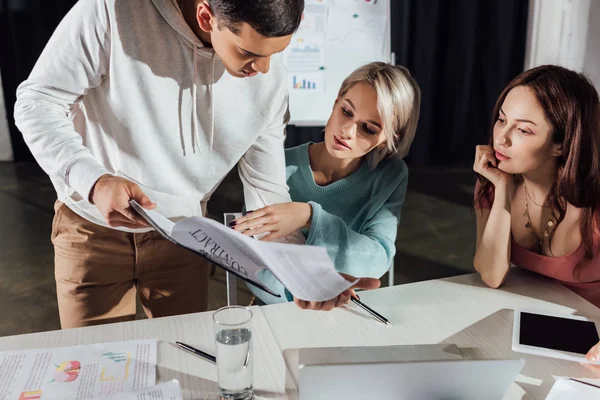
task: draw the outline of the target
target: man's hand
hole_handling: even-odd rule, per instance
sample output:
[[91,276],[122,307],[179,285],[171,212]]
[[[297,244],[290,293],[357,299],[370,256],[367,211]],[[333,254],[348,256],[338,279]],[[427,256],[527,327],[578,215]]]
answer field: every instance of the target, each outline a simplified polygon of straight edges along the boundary
[[136,200],[141,206],[147,209],[153,209],[157,206],[142,191],[140,187],[136,184],[123,178],[110,175],[103,175],[95,183],[90,194],[90,201],[99,209],[109,226],[114,227],[124,227],[133,229],[150,227],[147,223],[131,209],[128,203],[130,199]]
[[[327,311],[337,307],[341,307],[350,302],[351,297],[358,297],[353,289],[366,289],[364,290],[376,289],[380,287],[381,283],[378,279],[372,278],[361,278],[358,282],[335,298],[324,302],[310,302],[294,298],[294,301],[300,308],[305,309]],[[357,278],[346,274],[340,273],[347,281],[353,281]]]

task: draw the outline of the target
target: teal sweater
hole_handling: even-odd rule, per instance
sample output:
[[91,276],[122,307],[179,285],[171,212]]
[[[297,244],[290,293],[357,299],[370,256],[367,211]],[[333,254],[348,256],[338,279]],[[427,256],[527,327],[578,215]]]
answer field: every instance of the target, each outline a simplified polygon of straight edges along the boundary
[[[306,244],[325,247],[335,266],[337,271],[358,277],[370,277],[379,278],[388,270],[395,252],[395,242],[401,209],[407,189],[408,169],[403,160],[395,158],[383,161],[372,171],[365,162],[354,173],[343,179],[326,186],[320,186],[315,183],[310,165],[307,144],[286,150],[286,165],[287,182],[292,201],[310,203],[313,212],[310,230],[304,232],[307,237]],[[252,293],[268,304],[290,300],[291,296],[277,279],[267,270],[262,270],[258,277],[262,282],[282,295],[281,300],[250,285]]]

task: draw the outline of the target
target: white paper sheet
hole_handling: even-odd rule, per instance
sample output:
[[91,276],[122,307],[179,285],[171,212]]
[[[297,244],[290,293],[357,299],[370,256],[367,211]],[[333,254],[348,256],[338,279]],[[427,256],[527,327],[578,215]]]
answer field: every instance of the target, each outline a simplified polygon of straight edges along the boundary
[[573,380],[569,379],[561,379],[557,380],[545,400],[596,400],[600,399],[600,388]]
[[131,393],[124,393],[117,395],[104,398],[97,400],[183,400],[181,389],[177,379],[148,388],[141,389]]
[[324,69],[325,63],[324,44],[326,25],[326,5],[324,1],[320,0],[313,0],[306,2],[302,20],[298,30],[284,53],[284,62],[288,70],[288,90],[296,92],[310,92],[325,93],[325,82]]
[[[176,243],[200,253],[205,257],[222,266],[226,265],[228,270],[233,271],[250,281],[260,284],[257,275],[259,271],[265,268],[269,269],[294,296],[305,301],[325,301],[334,298],[354,284],[344,279],[335,269],[333,262],[323,247],[264,242],[251,238],[208,218],[192,217],[175,223],[169,232],[167,222],[163,228]],[[155,212],[146,210],[145,214],[155,222],[163,218]]]
[[310,301],[324,301],[334,298],[354,284],[345,280],[340,274],[336,272],[325,248],[312,246],[276,243],[266,243],[262,242],[259,244],[268,246],[268,250],[263,253],[266,264],[275,277],[297,298]]
[[315,92],[324,93],[325,87],[324,67],[325,63],[324,58],[324,36],[301,36],[295,35],[289,47],[285,51],[284,59],[288,70],[288,90],[293,91]]
[[297,33],[300,36],[304,36],[323,35],[325,31],[326,15],[326,5],[324,1],[312,0],[307,0],[305,3],[304,13]]
[[[323,36],[318,37],[302,36],[295,36],[286,50],[285,55],[285,61],[289,72],[318,72],[324,67],[323,50]],[[302,82],[298,81],[297,83],[299,86]]]
[[66,400],[70,399],[77,400],[90,399],[123,393],[155,385],[156,373],[157,340],[143,340],[68,347],[7,352],[0,353],[0,400]]

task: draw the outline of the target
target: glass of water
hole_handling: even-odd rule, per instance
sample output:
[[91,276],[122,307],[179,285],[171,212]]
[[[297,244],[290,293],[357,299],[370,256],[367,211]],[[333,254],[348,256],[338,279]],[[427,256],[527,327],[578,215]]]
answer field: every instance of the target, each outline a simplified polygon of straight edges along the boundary
[[218,383],[222,399],[231,400],[247,400],[254,399],[253,388],[253,362],[251,334],[250,325],[253,315],[250,309],[240,306],[228,306],[219,309],[213,315],[217,348],[216,361],[218,373]]

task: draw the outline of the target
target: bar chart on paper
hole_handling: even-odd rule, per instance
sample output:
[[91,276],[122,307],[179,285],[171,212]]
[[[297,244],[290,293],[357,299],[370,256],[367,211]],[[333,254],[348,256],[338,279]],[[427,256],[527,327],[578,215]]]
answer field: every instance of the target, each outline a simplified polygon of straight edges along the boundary
[[[296,89],[313,90],[317,90],[317,82],[313,81],[316,76],[312,80],[308,77],[306,75],[302,77],[294,74],[293,76],[292,74],[292,88]],[[311,74],[306,74],[309,75]]]

